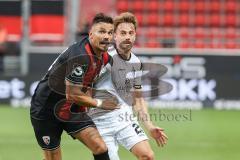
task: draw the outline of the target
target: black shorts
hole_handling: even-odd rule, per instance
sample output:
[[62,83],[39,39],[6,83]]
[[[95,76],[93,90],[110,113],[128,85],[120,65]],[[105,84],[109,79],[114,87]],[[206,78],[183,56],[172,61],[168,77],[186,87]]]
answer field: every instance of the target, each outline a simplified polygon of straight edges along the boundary
[[47,150],[52,150],[56,149],[60,146],[61,136],[61,135],[64,129],[69,135],[71,135],[85,129],[89,127],[96,127],[93,121],[89,118],[88,120],[81,122],[65,122],[61,121],[56,118],[51,120],[41,120],[31,117],[31,122],[34,129],[36,140],[37,138],[38,143],[41,147],[42,149]]

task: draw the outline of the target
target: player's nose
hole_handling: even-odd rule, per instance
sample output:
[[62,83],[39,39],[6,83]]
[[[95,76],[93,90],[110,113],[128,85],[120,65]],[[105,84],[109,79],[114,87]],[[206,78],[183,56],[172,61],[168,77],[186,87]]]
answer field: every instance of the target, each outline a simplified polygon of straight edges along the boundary
[[125,40],[130,40],[130,36],[131,35],[127,34],[126,33]]
[[109,40],[111,37],[111,35],[107,34],[104,35],[104,40]]

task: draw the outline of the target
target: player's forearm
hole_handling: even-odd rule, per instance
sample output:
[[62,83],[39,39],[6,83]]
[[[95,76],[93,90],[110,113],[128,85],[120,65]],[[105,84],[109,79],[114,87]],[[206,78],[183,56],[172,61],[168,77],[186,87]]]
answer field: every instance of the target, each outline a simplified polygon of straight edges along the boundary
[[139,120],[144,126],[148,131],[153,127],[153,123],[152,122],[149,114],[148,111],[146,102],[142,99],[138,99],[137,101],[136,99],[136,104],[134,106],[134,110],[137,115]]
[[91,93],[90,89],[85,93],[81,91],[82,86],[80,85],[76,85],[71,83],[67,81],[66,82],[66,99],[69,101],[71,101],[79,105],[82,105],[88,107],[93,107],[97,106],[97,102],[96,100],[92,98],[90,93]]
[[97,106],[97,101],[91,97],[87,95],[68,95],[67,98],[68,101],[73,101],[75,103],[79,105],[82,105],[88,107],[93,107]]

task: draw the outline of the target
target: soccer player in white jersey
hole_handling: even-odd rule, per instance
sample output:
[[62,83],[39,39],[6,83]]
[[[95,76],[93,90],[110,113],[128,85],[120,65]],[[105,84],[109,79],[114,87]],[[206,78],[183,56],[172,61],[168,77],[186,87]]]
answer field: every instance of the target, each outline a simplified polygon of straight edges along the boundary
[[112,97],[117,97],[120,108],[112,111],[107,111],[100,108],[94,108],[90,109],[89,114],[95,123],[109,150],[109,155],[111,160],[119,160],[118,151],[118,143],[131,152],[140,160],[154,160],[154,154],[150,146],[146,135],[137,122],[137,117],[133,117],[133,110],[139,116],[138,118],[143,124],[150,136],[156,140],[157,144],[163,146],[167,142],[167,137],[163,131],[163,129],[156,126],[151,122],[146,103],[141,95],[141,70],[142,65],[140,61],[131,51],[134,42],[136,38],[136,32],[137,22],[134,14],[128,13],[123,13],[116,17],[114,21],[114,37],[116,44],[115,49],[110,50],[109,53],[112,57],[112,66],[107,66],[102,69],[102,76],[100,76],[97,84],[96,85],[97,90],[95,93],[95,97],[100,101],[103,99],[108,99]]

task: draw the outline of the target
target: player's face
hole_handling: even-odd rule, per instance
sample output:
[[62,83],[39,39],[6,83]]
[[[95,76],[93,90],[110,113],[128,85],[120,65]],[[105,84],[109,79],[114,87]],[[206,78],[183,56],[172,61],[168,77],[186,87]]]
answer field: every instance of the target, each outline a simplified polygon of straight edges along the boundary
[[124,51],[126,51],[126,52],[131,50],[135,41],[136,37],[136,33],[134,25],[131,23],[120,23],[118,26],[114,35],[114,39],[116,43],[117,47],[118,48]]
[[101,52],[107,51],[108,47],[110,43],[113,39],[113,24],[101,22],[92,26],[92,27],[89,34],[90,41],[92,42],[91,44],[96,50],[103,51]]

